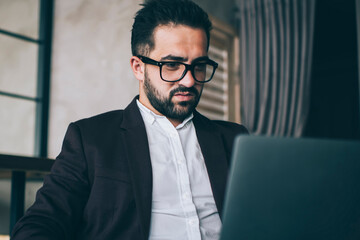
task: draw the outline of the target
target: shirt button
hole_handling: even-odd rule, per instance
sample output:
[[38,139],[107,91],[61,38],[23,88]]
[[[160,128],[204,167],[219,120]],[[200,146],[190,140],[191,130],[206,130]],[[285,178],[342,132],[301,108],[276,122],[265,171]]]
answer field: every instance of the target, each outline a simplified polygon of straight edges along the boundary
[[178,159],[177,162],[179,165],[184,164],[185,160],[183,159]]
[[183,198],[186,199],[190,199],[190,195],[187,191],[187,193],[184,193]]
[[187,222],[191,225],[195,225],[196,224],[196,220],[195,219],[191,219]]

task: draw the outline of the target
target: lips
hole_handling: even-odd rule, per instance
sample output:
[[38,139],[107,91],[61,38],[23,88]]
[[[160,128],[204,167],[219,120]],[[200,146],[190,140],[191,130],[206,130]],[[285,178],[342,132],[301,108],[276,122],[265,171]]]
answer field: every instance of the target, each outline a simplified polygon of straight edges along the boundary
[[188,101],[192,99],[193,99],[194,95],[193,93],[187,92],[177,92],[179,93],[175,93],[174,96],[174,97],[180,101]]
[[195,87],[192,87],[188,88],[180,85],[178,88],[172,90],[169,95],[170,97],[176,99],[176,101],[183,102],[192,101],[198,97],[198,92]]
[[174,96],[194,96],[194,94],[189,92],[177,92],[179,93],[175,93]]

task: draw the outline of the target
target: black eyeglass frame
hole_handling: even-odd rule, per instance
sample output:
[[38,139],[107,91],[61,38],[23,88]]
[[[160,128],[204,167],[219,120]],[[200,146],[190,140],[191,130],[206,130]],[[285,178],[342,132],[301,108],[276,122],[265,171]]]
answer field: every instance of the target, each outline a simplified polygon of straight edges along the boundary
[[[193,63],[189,64],[177,61],[157,61],[147,57],[140,55],[135,56],[137,57],[144,63],[154,65],[159,67],[161,79],[166,82],[177,82],[183,79],[188,71],[190,70],[193,77],[196,82],[201,83],[205,83],[211,81],[213,77],[218,66],[218,63],[208,58],[206,59],[201,59],[197,61],[195,60]],[[185,66],[185,69],[181,77],[177,80],[167,80],[163,78],[162,73],[162,66],[168,63],[175,63],[180,64]],[[210,65],[214,67],[211,76],[208,80],[202,81],[197,80],[195,76],[194,69],[194,68],[198,62],[205,63]]]

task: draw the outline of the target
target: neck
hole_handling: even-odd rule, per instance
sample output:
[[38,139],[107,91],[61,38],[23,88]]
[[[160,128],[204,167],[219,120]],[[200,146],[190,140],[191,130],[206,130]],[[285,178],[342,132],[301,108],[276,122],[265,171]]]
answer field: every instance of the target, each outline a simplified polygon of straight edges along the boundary
[[177,119],[172,119],[167,117],[167,119],[171,122],[174,127],[176,127],[182,123],[184,121],[181,121]]

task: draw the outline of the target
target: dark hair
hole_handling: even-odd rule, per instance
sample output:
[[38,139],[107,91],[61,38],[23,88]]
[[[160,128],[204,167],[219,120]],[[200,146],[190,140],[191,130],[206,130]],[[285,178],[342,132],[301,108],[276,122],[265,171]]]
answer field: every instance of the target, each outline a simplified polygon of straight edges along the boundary
[[193,2],[190,0],[145,0],[145,3],[140,5],[144,7],[138,11],[135,16],[132,28],[131,43],[132,53],[134,56],[139,55],[147,55],[154,47],[154,42],[153,33],[155,28],[160,25],[165,25],[172,24],[176,25],[180,24],[195,28],[199,28],[205,31],[207,38],[207,47],[209,46],[210,36],[210,32],[212,25],[206,12]]

